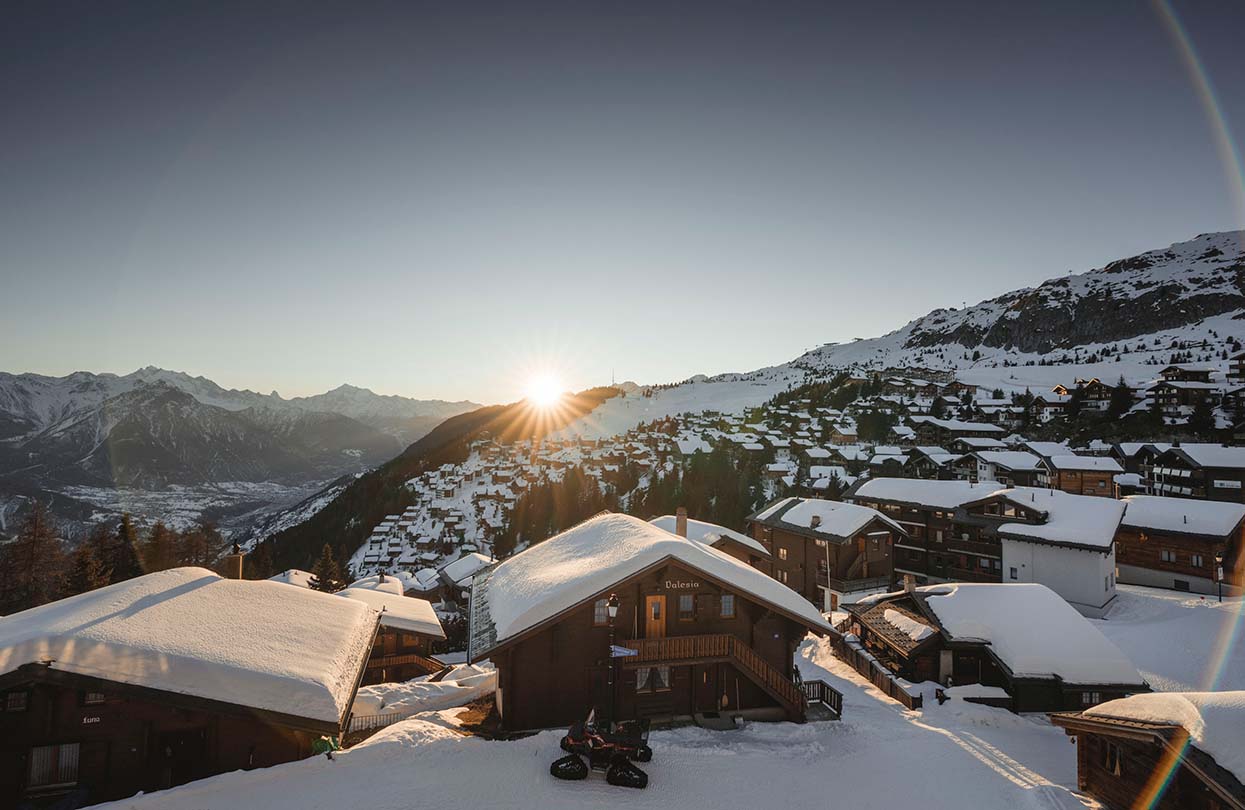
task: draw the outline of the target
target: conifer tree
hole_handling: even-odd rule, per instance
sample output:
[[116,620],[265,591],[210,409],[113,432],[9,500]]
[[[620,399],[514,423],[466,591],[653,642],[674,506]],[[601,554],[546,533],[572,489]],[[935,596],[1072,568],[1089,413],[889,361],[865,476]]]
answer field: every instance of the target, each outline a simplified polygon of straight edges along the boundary
[[138,547],[139,539],[130,514],[124,513],[120,523],[101,552],[101,560],[110,572],[110,579],[112,583],[128,580],[144,573]]
[[326,543],[323,547],[321,555],[313,567],[312,576],[309,582],[310,587],[316,590],[332,593],[339,589],[341,582],[341,573],[338,564],[334,559],[331,546]]
[[245,575],[247,579],[258,580],[266,579],[274,575],[275,564],[270,543],[262,542],[257,544],[250,554],[244,559],[245,569]]
[[152,527],[144,544],[142,557],[145,570],[149,572],[165,570],[178,566],[178,539],[175,533],[171,530],[161,521],[157,521]]
[[44,505],[37,501],[21,523],[16,537],[0,549],[0,613],[7,614],[24,610],[61,598],[63,594],[65,571],[64,544],[57,534]]
[[1120,418],[1131,408],[1133,400],[1132,393],[1122,374],[1113,390],[1108,404],[1107,417],[1112,420]]
[[[105,566],[100,557],[98,550],[100,543],[97,534],[93,533],[92,537],[81,543],[71,555],[66,586],[67,595],[75,595],[91,591],[110,584],[112,574]],[[106,527],[97,527],[103,529],[104,536],[108,534]]]

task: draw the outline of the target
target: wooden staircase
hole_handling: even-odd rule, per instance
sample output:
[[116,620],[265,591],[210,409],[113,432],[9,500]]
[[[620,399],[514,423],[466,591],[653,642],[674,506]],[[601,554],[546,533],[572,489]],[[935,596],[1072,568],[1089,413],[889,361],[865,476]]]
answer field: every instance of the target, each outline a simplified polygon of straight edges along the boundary
[[625,666],[652,664],[671,666],[723,662],[729,663],[782,705],[794,722],[805,722],[810,695],[822,703],[821,697],[827,690],[837,696],[837,704],[826,703],[837,715],[841,714],[841,695],[823,682],[817,681],[822,686],[809,690],[793,682],[788,676],[766,661],[749,646],[730,634],[707,634],[631,640],[622,642],[626,647],[636,650],[638,654],[618,660]]

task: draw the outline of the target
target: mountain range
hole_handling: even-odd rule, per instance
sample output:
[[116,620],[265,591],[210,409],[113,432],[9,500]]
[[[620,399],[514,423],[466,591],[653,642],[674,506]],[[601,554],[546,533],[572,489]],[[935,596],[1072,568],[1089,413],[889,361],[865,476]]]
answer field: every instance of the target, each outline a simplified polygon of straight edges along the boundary
[[[125,375],[78,372],[63,377],[0,373],[0,519],[17,511],[29,497],[51,494],[56,517],[72,522],[94,519],[123,500],[142,504],[144,493],[178,491],[189,501],[204,497],[226,517],[229,488],[240,494],[238,506],[247,516],[262,510],[264,498],[292,499],[343,475],[357,473],[390,459],[449,416],[478,408],[478,404],[377,395],[369,390],[345,385],[320,395],[290,399],[243,390],[226,389],[203,377],[150,367]],[[264,484],[260,490],[238,484]]]

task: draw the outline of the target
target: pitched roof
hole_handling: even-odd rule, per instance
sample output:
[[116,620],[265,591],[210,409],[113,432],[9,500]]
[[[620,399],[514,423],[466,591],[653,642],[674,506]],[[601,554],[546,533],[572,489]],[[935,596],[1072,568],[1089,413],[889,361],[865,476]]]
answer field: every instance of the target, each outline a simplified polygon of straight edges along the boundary
[[1016,677],[1058,677],[1071,684],[1111,684],[1144,685],[1144,680],[1127,656],[1060,596],[1044,585],[1033,583],[998,584],[994,583],[958,583],[922,587],[917,589],[946,632],[955,640],[981,640],[989,643],[993,652]]
[[[715,547],[724,539],[732,540],[763,556],[770,557],[770,552],[759,541],[747,535],[716,524],[688,518],[687,523],[687,538]],[[651,524],[673,534],[676,533],[677,519],[676,515],[666,515],[650,519]]]
[[873,478],[865,481],[849,495],[854,499],[869,499],[916,504],[944,509],[952,509],[987,496],[998,490],[1006,488],[1004,484],[991,481],[974,483],[970,481],[890,478]]
[[470,651],[473,659],[649,568],[670,560],[698,571],[743,595],[773,608],[815,631],[833,631],[819,611],[803,597],[756,569],[710,546],[683,538],[627,514],[603,513],[501,562],[478,579],[472,594]]
[[[905,530],[893,520],[874,509],[850,503],[810,498],[790,497],[773,503],[754,515],[750,519],[764,524],[776,526],[806,534],[846,539],[867,527],[869,523],[878,519],[900,534],[906,534]],[[812,526],[815,517],[819,523],[816,527]]]
[[225,579],[205,569],[186,567],[153,573],[18,613],[0,621],[0,672],[9,672],[28,663],[49,662],[52,669],[335,724],[345,717],[360,673],[370,653],[379,616],[365,604],[305,588],[294,589],[275,582]]
[[1131,527],[1221,537],[1231,534],[1245,519],[1245,505],[1237,503],[1142,495],[1133,495],[1120,499],[1127,505],[1122,524]]
[[1046,514],[1046,521],[1040,524],[1014,523],[1002,523],[998,529],[1000,537],[1105,549],[1110,548],[1126,508],[1122,501],[1104,497],[1075,495],[1058,490],[1034,487],[1015,487],[995,493],[993,497],[1005,499],[1025,508],[1038,510]]
[[374,589],[351,587],[337,593],[338,596],[359,601],[381,612],[379,623],[383,626],[413,632],[442,639],[446,638],[442,625],[431,603],[426,600]]

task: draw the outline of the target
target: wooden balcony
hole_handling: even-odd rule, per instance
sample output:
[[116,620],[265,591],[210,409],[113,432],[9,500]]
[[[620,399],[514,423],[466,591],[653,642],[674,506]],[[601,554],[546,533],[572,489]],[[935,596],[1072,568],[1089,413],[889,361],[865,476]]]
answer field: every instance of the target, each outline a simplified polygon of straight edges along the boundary
[[706,634],[622,641],[623,646],[637,651],[636,655],[617,659],[621,665],[630,667],[656,664],[670,666],[724,662],[729,663],[784,706],[793,720],[804,722],[810,699],[822,703],[832,710],[836,718],[841,716],[842,695],[821,680],[798,685],[785,673],[773,666],[746,644],[730,634]]

